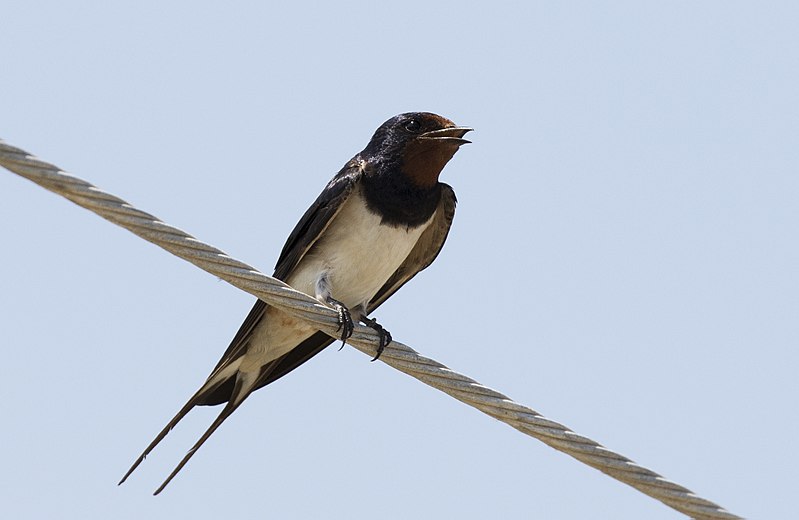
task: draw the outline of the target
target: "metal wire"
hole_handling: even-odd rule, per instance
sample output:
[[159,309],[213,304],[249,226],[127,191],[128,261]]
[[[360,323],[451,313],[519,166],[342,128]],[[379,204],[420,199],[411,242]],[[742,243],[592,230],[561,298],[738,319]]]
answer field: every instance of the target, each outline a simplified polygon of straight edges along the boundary
[[[319,329],[337,338],[338,316],[336,311],[241,262],[148,214],[78,178],[67,175],[58,168],[0,140],[0,165],[62,196],[208,272],[284,311],[313,323]],[[647,469],[554,421],[548,419],[531,409],[515,402],[506,396],[421,355],[405,345],[393,340],[379,359],[388,365],[417,379],[548,445],[581,461],[691,517],[699,519],[739,519],[736,515]],[[373,330],[357,324],[349,343],[369,356],[375,356],[378,337]]]

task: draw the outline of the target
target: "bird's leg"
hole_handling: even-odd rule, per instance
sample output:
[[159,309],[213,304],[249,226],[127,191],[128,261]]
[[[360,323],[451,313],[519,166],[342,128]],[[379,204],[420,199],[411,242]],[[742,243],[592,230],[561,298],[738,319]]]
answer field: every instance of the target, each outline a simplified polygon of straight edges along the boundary
[[335,309],[338,314],[338,330],[342,331],[341,339],[343,347],[347,339],[352,335],[354,328],[354,324],[349,309],[341,302],[332,297],[329,273],[326,271],[319,274],[315,284],[315,297]]
[[336,310],[338,314],[339,327],[336,329],[342,331],[341,337],[342,347],[346,344],[346,340],[351,336],[354,330],[354,324],[349,309],[344,304],[330,296],[325,299],[325,302]]
[[379,342],[376,355],[371,361],[374,361],[378,359],[387,345],[391,343],[392,337],[389,331],[388,331],[378,323],[376,319],[367,317],[364,313],[360,318],[360,321],[370,328],[376,331],[379,337]]

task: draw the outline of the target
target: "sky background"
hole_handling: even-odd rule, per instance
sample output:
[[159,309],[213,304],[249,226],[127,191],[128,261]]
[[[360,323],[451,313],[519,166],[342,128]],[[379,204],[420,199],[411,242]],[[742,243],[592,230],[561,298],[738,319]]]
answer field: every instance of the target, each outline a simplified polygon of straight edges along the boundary
[[[330,177],[365,144],[381,122],[402,111],[437,112],[476,131],[441,176],[458,194],[459,205],[450,237],[437,261],[375,313],[395,338],[748,518],[787,518],[796,510],[799,367],[799,9],[794,2],[414,2],[390,3],[48,2],[9,1],[0,20],[0,137],[83,178],[269,274],[287,235]],[[219,408],[198,408],[161,444],[122,488],[115,485],[132,461],[204,380],[253,304],[254,298],[11,173],[0,171],[0,315],[1,517],[18,519],[419,518],[682,518],[670,508],[350,348],[327,350],[291,375],[250,397],[160,496],[151,493],[216,415]]]

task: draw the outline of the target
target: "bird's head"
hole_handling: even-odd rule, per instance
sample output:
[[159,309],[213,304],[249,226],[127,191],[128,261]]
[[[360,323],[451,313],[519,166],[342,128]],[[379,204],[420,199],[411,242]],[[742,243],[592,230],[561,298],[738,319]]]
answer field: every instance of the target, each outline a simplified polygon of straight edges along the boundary
[[458,126],[448,119],[432,113],[422,112],[411,112],[398,115],[385,122],[377,129],[369,143],[362,153],[362,157],[379,161],[405,175],[415,184],[422,187],[435,185],[443,168],[461,146],[470,142],[462,137],[472,128]]

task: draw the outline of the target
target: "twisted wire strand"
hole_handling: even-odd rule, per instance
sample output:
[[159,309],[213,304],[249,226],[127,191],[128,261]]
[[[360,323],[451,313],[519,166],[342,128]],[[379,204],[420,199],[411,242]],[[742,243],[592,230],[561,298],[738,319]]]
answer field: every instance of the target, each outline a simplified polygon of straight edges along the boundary
[[[284,311],[313,323],[317,328],[334,337],[338,337],[338,315],[333,309],[240,261],[143,211],[81,179],[66,174],[58,168],[0,140],[0,165],[89,210],[208,272]],[[736,515],[647,469],[523,405],[498,392],[421,355],[406,345],[392,340],[380,357],[381,361],[530,436],[656,499],[680,512],[697,519],[740,519]],[[379,339],[373,330],[357,324],[354,332],[348,343],[369,356],[374,356]]]

